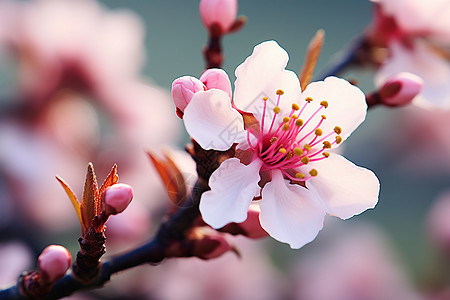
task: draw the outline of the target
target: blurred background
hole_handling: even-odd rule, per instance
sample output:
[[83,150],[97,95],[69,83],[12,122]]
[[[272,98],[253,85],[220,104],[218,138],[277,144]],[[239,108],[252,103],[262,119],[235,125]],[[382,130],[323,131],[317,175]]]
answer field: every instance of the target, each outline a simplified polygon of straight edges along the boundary
[[[75,256],[77,249],[78,228],[76,216],[63,190],[54,178],[57,173],[69,184],[77,195],[81,194],[87,162],[93,161],[100,183],[115,162],[119,165],[120,181],[134,186],[136,196],[128,212],[109,221],[107,232],[111,236],[108,254],[118,252],[147,240],[165,212],[167,196],[144,151],[166,147],[182,150],[188,139],[169,95],[172,81],[183,75],[201,76],[205,65],[201,50],[207,41],[207,33],[200,20],[197,1],[145,1],[129,0],[81,1],[69,10],[63,3],[51,8],[50,1],[0,1],[0,22],[9,25],[0,27],[0,260],[0,285],[12,282],[21,271],[33,267],[36,255],[49,243],[65,244]],[[113,279],[105,289],[82,295],[88,299],[104,298],[157,299],[414,299],[445,289],[450,243],[450,206],[444,204],[450,200],[450,113],[411,107],[397,108],[377,107],[370,110],[366,120],[345,143],[344,155],[355,164],[374,170],[381,183],[380,199],[376,208],[346,221],[330,217],[316,240],[298,251],[271,239],[253,241],[237,238],[236,245],[243,252],[241,261],[230,253],[210,263],[191,258],[166,262],[157,267],[142,266]],[[239,14],[247,16],[248,21],[242,30],[223,38],[224,68],[234,82],[234,70],[252,51],[254,46],[265,40],[276,40],[290,55],[288,69],[298,72],[301,68],[308,43],[318,29],[325,29],[325,42],[315,74],[345,52],[355,38],[365,30],[372,20],[373,3],[359,0],[339,1],[301,1],[239,0]],[[356,80],[366,94],[374,90],[374,69],[351,69],[340,77]],[[31,3],[24,11],[17,3]]]

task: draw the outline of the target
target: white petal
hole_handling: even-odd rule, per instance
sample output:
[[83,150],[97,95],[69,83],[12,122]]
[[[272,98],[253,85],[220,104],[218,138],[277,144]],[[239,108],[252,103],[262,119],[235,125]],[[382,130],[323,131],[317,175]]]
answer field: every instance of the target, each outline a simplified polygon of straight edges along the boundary
[[242,135],[246,134],[244,128],[242,116],[231,106],[231,101],[226,92],[216,89],[212,89],[207,91],[202,91],[195,93],[191,101],[187,106],[185,110],[183,119],[185,124],[186,129],[190,136],[198,142],[203,149],[227,150],[237,141],[242,139]]
[[314,168],[318,170],[318,175],[306,181],[307,188],[318,195],[326,209],[327,213],[346,219],[361,213],[367,209],[372,208],[377,204],[380,185],[378,179],[372,171],[355,165],[338,154],[331,154],[328,158],[314,163]]
[[271,108],[275,106],[277,102],[277,98],[276,91],[280,89],[284,91],[284,95],[281,98],[281,102],[280,107],[286,107],[289,113],[291,104],[299,99],[301,94],[300,82],[295,73],[291,71],[285,70],[289,58],[287,52],[274,41],[268,41],[260,44],[255,47],[253,53],[237,68],[235,73],[237,78],[235,82],[234,102],[239,109],[259,115],[263,114],[262,113],[263,102],[262,97],[268,97]]
[[261,210],[260,217],[261,226],[274,238],[282,242],[288,243],[292,248],[297,249],[310,242],[314,239],[322,228],[325,211],[318,201],[315,195],[305,188],[298,185],[289,184],[282,176],[280,171],[273,172],[272,181],[266,184],[262,192],[262,200],[260,206]]
[[248,208],[251,203],[253,198],[259,193],[259,188],[258,183],[260,179],[259,172],[262,162],[258,159],[248,165],[241,164],[238,158],[231,158],[224,161],[212,175],[209,181],[209,185],[211,190],[204,193],[201,198],[200,207],[200,211],[205,222],[214,228],[220,228],[231,222],[239,223],[246,220]]
[[334,130],[335,126],[342,127],[342,132],[341,137],[345,140],[365,119],[367,110],[367,106],[364,93],[360,89],[343,79],[335,77],[328,77],[323,81],[313,82],[308,85],[302,95],[303,101],[310,96],[313,100],[306,108],[304,112],[299,117],[305,121],[316,111],[321,107],[320,102],[325,101],[329,104],[327,108],[322,108],[304,129],[305,134],[311,131],[320,121],[321,115],[325,115],[326,118],[320,127],[326,135]]
[[390,44],[391,56],[386,60],[384,64],[379,70],[376,77],[376,82],[378,86],[382,85],[388,78],[401,72],[409,72],[415,74],[423,79],[423,88],[421,93],[413,101],[414,104],[424,107],[433,108],[450,109],[450,63],[436,54],[432,50],[422,43],[415,43],[412,48],[406,48],[397,43]]

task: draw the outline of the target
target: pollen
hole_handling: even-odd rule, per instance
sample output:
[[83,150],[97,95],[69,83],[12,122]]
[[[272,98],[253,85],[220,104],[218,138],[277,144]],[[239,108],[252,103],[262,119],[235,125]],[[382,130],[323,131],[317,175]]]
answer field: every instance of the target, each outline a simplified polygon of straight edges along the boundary
[[298,104],[294,103],[292,105],[292,109],[295,110],[299,110],[300,108]]
[[308,97],[304,100],[309,103],[313,101],[313,98],[309,97]]
[[323,132],[322,129],[318,128],[315,130],[315,135],[320,136],[324,133]]
[[339,144],[342,142],[342,137],[338,136],[336,136],[336,143]]
[[337,134],[341,134],[342,132],[342,128],[338,126],[337,125],[334,129],[334,130],[336,133]]
[[327,148],[331,148],[331,143],[328,141],[324,141],[323,144],[323,148],[326,149]]
[[325,115],[321,115],[322,119],[324,119],[325,121],[326,117]]
[[309,163],[310,159],[308,156],[304,156],[306,157],[301,158],[301,162],[305,165],[307,165]]
[[270,139],[270,143],[272,144],[274,143],[279,139],[277,137],[273,137]]
[[323,152],[322,155],[327,158],[330,156],[330,153],[326,152]]
[[281,110],[279,106],[275,106],[273,109],[273,110],[275,114],[279,114]]
[[290,120],[290,118],[288,117],[284,117],[283,120],[284,123],[288,123]]
[[298,115],[294,114],[290,117],[293,119],[297,119],[298,117]]
[[309,151],[313,148],[308,144],[305,144],[303,147],[305,150]]
[[295,174],[295,176],[297,179],[301,179],[305,178],[305,174],[299,172]]
[[287,160],[288,159],[292,158],[293,154],[293,152],[291,151],[289,151],[286,156]]
[[328,106],[328,102],[326,101],[321,101],[320,104],[321,105],[325,108],[329,107]]
[[310,170],[309,174],[314,177],[318,175],[318,171],[315,169],[311,169],[313,170]]
[[284,124],[282,128],[283,128],[284,131],[286,131],[290,129],[290,128],[289,124]]
[[276,92],[277,95],[283,95],[284,93],[284,91],[280,89],[279,88]]
[[294,147],[294,154],[299,157],[303,154],[303,150],[300,148],[296,147],[295,149]]
[[277,151],[284,154],[287,152],[285,148],[281,148]]
[[301,119],[297,119],[295,123],[296,126],[299,127],[303,125],[303,120]]
[[268,97],[263,97],[263,100],[266,101],[268,100]]

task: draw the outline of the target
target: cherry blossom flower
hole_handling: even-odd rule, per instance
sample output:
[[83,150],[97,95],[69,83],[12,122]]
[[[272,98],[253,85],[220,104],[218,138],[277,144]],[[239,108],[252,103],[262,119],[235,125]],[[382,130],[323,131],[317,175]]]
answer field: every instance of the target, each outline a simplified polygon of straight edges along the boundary
[[353,132],[365,118],[367,107],[364,94],[356,87],[342,79],[330,77],[322,81],[309,84],[302,94],[298,78],[294,72],[285,70],[289,55],[274,41],[268,41],[256,46],[252,54],[237,69],[233,104],[227,93],[218,89],[196,92],[184,110],[184,121],[187,132],[205,149],[226,150],[236,143],[236,156],[224,161],[212,175],[209,183],[211,190],[203,194],[200,204],[200,211],[205,222],[214,228],[220,228],[231,222],[239,223],[246,220],[248,208],[253,199],[260,199],[261,212],[259,217],[262,227],[275,239],[289,244],[293,248],[299,248],[314,239],[322,227],[324,216],[328,214],[347,219],[377,205],[379,184],[375,175],[370,171],[355,165],[339,155],[328,151],[338,146]]
[[372,41],[388,49],[388,55],[378,71],[375,82],[380,86],[389,78],[400,72],[410,72],[422,78],[424,82],[422,93],[414,99],[414,103],[422,107],[450,109],[450,89],[448,85],[450,78],[450,66],[447,49],[450,44],[450,0],[434,0],[425,2],[420,0],[409,1],[401,0],[371,0],[377,4],[374,24],[369,32]]

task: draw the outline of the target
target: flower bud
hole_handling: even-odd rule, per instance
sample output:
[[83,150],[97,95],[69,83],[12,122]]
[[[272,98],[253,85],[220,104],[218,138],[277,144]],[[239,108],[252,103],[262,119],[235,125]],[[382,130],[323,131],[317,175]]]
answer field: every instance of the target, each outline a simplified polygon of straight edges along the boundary
[[41,283],[44,285],[53,283],[62,278],[71,265],[71,255],[67,249],[62,246],[56,245],[50,245],[43,250],[38,259],[38,266],[40,277]]
[[232,26],[236,20],[237,15],[238,5],[237,0],[201,0],[200,2],[199,9],[201,18],[204,25],[209,31],[214,24],[219,26],[222,34],[226,33]]
[[120,213],[125,210],[131,201],[133,197],[133,189],[128,184],[119,183],[111,186],[106,189],[104,193],[102,202],[104,206],[104,210],[107,216],[116,214]]
[[193,96],[196,92],[205,90],[205,87],[201,81],[194,77],[188,76],[184,76],[175,80],[172,84],[172,97],[174,102],[176,106],[179,111],[183,112],[187,105],[191,100]]
[[216,68],[212,68],[207,70],[201,75],[200,80],[206,87],[208,89],[219,89],[227,93],[230,97],[231,100],[232,96],[232,91],[231,84],[229,78],[227,74],[224,70]]
[[226,232],[234,235],[238,235],[240,234],[245,236],[249,238],[253,238],[255,239],[264,237],[268,236],[267,232],[262,228],[259,219],[260,210],[258,205],[250,205],[247,215],[247,219],[241,223],[231,223],[227,225],[220,230],[222,232]]
[[205,260],[215,258],[220,256],[228,251],[233,250],[233,246],[229,242],[225,236],[225,235],[218,232],[209,228],[197,228],[197,231],[201,231],[196,239],[192,240],[193,244],[193,256],[195,256]]
[[419,77],[411,73],[403,72],[388,79],[380,89],[379,94],[381,99],[381,103],[387,106],[400,106],[405,105],[411,102],[415,96],[416,96],[421,92],[423,85],[423,80]]

